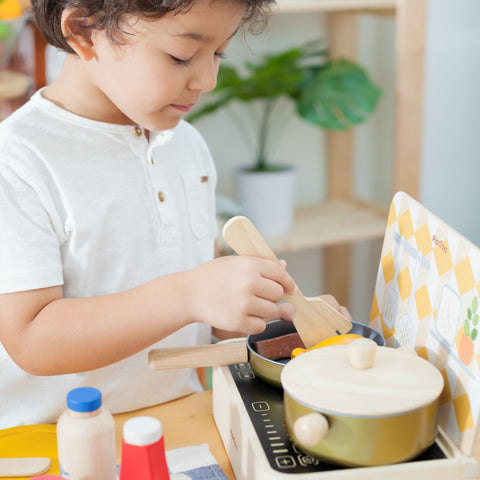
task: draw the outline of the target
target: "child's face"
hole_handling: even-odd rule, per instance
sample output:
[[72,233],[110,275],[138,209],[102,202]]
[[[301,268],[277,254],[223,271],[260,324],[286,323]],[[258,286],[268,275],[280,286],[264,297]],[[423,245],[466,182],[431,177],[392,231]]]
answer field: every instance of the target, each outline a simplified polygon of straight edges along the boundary
[[150,21],[130,17],[123,28],[134,35],[125,35],[126,46],[114,46],[103,31],[95,32],[92,37],[96,56],[85,64],[94,88],[98,89],[95,101],[100,102],[95,109],[106,114],[100,120],[116,123],[133,122],[151,130],[164,130],[176,126],[180,120],[197,102],[203,93],[212,90],[215,86],[221,56],[241,23],[245,9],[241,2],[233,0],[199,0],[188,12],[177,14],[169,13],[159,19]]

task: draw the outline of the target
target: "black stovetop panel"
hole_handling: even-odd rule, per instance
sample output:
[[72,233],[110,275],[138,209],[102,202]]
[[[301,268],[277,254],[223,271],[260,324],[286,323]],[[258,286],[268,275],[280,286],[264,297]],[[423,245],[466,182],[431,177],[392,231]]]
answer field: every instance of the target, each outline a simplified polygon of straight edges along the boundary
[[[283,391],[266,383],[255,375],[248,363],[232,365],[229,367],[233,378],[270,465],[273,469],[281,473],[304,473],[323,472],[350,468],[330,464],[303,454],[293,445],[289,439],[284,426]],[[431,447],[413,461],[423,461],[447,458],[435,442]]]

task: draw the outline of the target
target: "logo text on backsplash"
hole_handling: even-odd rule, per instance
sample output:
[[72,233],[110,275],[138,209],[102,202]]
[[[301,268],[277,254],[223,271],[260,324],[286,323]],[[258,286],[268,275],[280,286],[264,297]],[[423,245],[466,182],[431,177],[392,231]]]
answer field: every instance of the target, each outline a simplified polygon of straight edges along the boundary
[[447,252],[448,254],[448,247],[445,240],[441,240],[434,234],[432,237],[432,243],[437,247],[439,247],[442,252],[446,254]]

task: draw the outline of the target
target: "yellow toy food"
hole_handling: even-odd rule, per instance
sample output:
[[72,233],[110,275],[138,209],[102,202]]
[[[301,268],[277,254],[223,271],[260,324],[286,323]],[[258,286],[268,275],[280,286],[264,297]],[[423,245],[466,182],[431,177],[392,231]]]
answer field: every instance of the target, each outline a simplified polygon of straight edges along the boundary
[[343,334],[330,337],[324,340],[318,344],[308,349],[299,348],[295,348],[291,353],[291,357],[292,359],[302,354],[315,349],[331,346],[338,345],[344,345],[348,344],[354,340],[358,338],[362,338],[362,336],[358,334]]
[[22,8],[19,0],[0,0],[0,20],[4,20],[11,19],[18,17],[22,15]]

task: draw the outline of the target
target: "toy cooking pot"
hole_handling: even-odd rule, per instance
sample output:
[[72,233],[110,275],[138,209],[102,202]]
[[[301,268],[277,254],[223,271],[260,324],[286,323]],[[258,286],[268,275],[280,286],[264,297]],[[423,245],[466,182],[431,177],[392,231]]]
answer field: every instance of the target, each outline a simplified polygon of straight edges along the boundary
[[284,392],[285,421],[287,432],[294,444],[305,453],[328,462],[349,466],[375,466],[395,463],[413,459],[433,443],[437,434],[439,399],[444,383],[442,375],[432,364],[409,351],[378,346],[371,340],[360,338],[345,346],[333,346],[308,352],[290,361],[282,370],[281,381]]
[[[276,387],[281,387],[280,376],[283,367],[289,362],[291,358],[270,359],[258,353],[255,349],[255,342],[271,339],[296,332],[294,323],[279,319],[268,323],[263,333],[250,335],[246,338],[234,339],[210,345],[204,345],[193,347],[171,348],[162,348],[152,349],[149,353],[149,363],[151,368],[156,370],[218,366],[249,362],[252,369],[259,378]],[[384,337],[378,332],[367,325],[352,322],[352,328],[349,333],[354,333],[373,340],[379,345],[385,345]]]

